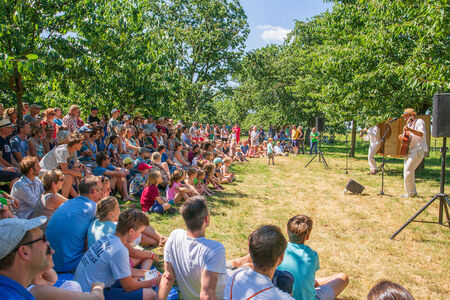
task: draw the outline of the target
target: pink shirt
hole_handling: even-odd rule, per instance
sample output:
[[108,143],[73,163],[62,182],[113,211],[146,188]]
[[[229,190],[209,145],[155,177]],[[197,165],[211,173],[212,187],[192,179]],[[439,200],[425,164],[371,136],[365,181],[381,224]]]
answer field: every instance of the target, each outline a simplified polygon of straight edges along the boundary
[[181,183],[178,183],[176,182],[172,185],[173,186],[168,188],[166,193],[166,197],[168,201],[174,199],[176,195],[176,188],[179,186],[181,186]]
[[240,134],[241,128],[239,127],[233,127],[232,130],[236,135],[236,142],[239,142],[240,140]]

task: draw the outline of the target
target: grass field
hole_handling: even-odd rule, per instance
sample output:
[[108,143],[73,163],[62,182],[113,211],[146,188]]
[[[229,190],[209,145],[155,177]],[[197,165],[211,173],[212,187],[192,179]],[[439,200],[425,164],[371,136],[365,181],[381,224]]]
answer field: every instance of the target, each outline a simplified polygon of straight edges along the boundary
[[[385,177],[385,196],[378,196],[381,184],[381,175],[369,176],[366,156],[367,144],[358,144],[356,158],[349,160],[349,173],[345,174],[345,155],[349,145],[340,141],[336,145],[322,147],[331,170],[324,170],[323,165],[316,160],[305,168],[310,156],[276,157],[276,166],[268,166],[266,159],[254,159],[249,163],[237,164],[232,167],[238,180],[218,195],[207,199],[212,215],[211,225],[207,230],[207,237],[222,242],[226,249],[227,260],[247,254],[247,238],[250,232],[262,224],[274,224],[280,226],[284,232],[287,221],[292,215],[303,214],[311,216],[314,221],[313,231],[307,244],[319,253],[321,268],[317,275],[324,276],[338,272],[346,272],[350,278],[350,283],[339,299],[363,299],[374,284],[381,279],[386,279],[399,283],[408,289],[416,299],[450,299],[450,282],[448,272],[450,268],[450,229],[439,225],[414,222],[405,229],[393,241],[389,237],[420,208],[439,191],[439,177],[440,171],[439,152],[432,152],[426,163],[426,170],[419,173],[416,182],[420,197],[404,199],[398,196],[404,193],[402,175],[403,161],[399,159],[388,159],[388,165],[391,169]],[[151,225],[168,236],[173,229],[185,227],[179,214],[172,216],[150,215]],[[350,177],[366,186],[363,195],[344,195],[343,190]],[[438,214],[438,200],[417,218],[436,222]],[[450,187],[449,173],[446,182],[448,191]],[[162,249],[157,249],[158,253],[162,254]],[[382,160],[377,156],[377,163]]]

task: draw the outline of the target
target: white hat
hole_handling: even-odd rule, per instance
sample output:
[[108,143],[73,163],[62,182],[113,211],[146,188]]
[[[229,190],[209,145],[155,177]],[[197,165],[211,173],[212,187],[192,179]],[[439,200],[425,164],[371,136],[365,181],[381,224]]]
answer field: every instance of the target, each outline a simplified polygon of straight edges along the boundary
[[43,224],[47,221],[47,217],[41,216],[36,218],[30,219],[11,218],[0,220],[0,260],[1,260],[13,251],[28,231],[38,227]]
[[120,112],[120,110],[116,109],[112,109],[111,111],[111,115],[112,114],[116,112]]
[[9,119],[5,118],[5,119],[0,120],[0,128],[9,127],[14,125]]

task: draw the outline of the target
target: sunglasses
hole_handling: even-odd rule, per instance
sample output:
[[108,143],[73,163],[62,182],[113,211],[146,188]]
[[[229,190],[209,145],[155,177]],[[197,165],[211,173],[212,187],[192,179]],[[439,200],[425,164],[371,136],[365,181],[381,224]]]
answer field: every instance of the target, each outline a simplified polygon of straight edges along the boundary
[[[46,235],[44,234],[43,236],[39,238],[22,244],[17,246],[13,251],[16,251],[22,246],[30,245],[37,242],[42,241],[45,243],[47,242]],[[50,246],[48,246],[47,251],[47,252],[50,251],[51,253],[51,249]],[[50,250],[48,249],[49,247],[50,249]]]

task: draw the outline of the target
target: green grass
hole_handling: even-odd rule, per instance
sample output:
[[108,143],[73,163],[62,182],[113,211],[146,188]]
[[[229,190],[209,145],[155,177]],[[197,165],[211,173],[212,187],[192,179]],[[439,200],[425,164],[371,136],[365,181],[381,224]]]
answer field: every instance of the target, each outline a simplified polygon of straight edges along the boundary
[[[385,177],[385,196],[379,196],[381,175],[368,176],[367,144],[359,142],[355,158],[349,159],[349,174],[345,174],[345,154],[350,146],[343,141],[331,146],[324,146],[323,150],[331,169],[326,171],[316,159],[305,169],[310,156],[275,158],[276,166],[268,166],[266,159],[254,159],[249,163],[233,165],[238,180],[218,195],[208,199],[212,217],[210,226],[207,230],[207,237],[221,242],[225,245],[227,260],[247,254],[247,237],[257,227],[264,224],[276,224],[285,231],[287,220],[295,214],[305,214],[313,217],[314,225],[311,237],[307,244],[319,253],[321,269],[316,276],[324,276],[338,272],[346,272],[350,278],[350,284],[341,295],[340,299],[363,299],[374,284],[381,279],[391,280],[405,286],[416,299],[449,299],[450,283],[448,279],[450,240],[450,229],[439,225],[414,222],[405,229],[393,241],[389,238],[401,225],[439,191],[439,181],[440,169],[439,152],[432,152],[426,163],[426,169],[417,174],[417,189],[421,197],[405,199],[398,197],[404,192],[402,175],[403,160],[388,158],[388,165],[391,169]],[[173,216],[150,215],[150,222],[157,230],[166,235],[176,228],[185,228],[181,216],[177,214]],[[350,177],[366,186],[363,195],[344,195],[343,190]],[[438,213],[437,201],[417,218],[436,222]],[[450,173],[446,181],[448,191],[450,181]],[[162,249],[157,249],[158,253],[162,254]],[[377,157],[378,164],[382,158]]]

